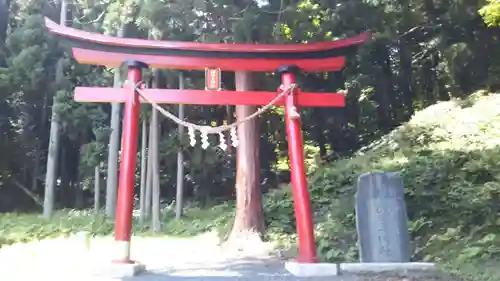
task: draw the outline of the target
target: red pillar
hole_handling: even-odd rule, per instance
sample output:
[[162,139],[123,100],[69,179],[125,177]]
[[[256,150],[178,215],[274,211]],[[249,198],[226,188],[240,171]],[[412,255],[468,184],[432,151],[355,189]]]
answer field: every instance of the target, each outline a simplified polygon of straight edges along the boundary
[[[291,173],[291,180],[298,236],[299,251],[298,262],[309,263],[313,263],[317,262],[316,249],[314,235],[312,214],[310,196],[308,189],[304,161],[303,143],[300,118],[298,109],[295,107],[296,89],[293,92],[285,97],[285,119],[288,142]],[[296,82],[295,75],[299,68],[291,66],[292,67],[281,67],[278,71],[281,75],[283,88],[286,89],[292,84]]]
[[[131,263],[130,256],[130,245],[132,225],[133,201],[135,180],[136,154],[138,145],[139,125],[140,103],[138,94],[130,85],[126,85],[130,90],[130,94],[125,102],[123,121],[122,144],[122,149],[119,176],[119,182],[117,199],[116,214],[115,236],[116,250],[114,262],[122,263]],[[136,84],[140,82],[142,78],[141,69],[148,66],[143,63],[135,61],[128,61],[128,78],[129,82]]]

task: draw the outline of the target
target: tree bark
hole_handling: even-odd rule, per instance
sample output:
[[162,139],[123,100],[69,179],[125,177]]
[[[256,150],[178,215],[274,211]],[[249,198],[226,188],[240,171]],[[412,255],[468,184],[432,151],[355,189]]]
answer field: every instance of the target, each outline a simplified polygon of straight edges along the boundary
[[100,206],[100,166],[98,165],[95,166],[94,177],[94,212],[96,215],[99,214]]
[[[227,105],[229,106],[226,106],[226,118],[227,124],[231,124],[233,123],[234,115],[233,108],[231,105]],[[231,155],[234,153],[234,148],[232,145],[228,144],[227,151],[228,154]],[[227,131],[226,134],[226,139],[229,140],[231,139],[231,135],[230,131]]]
[[159,132],[158,123],[158,111],[155,109],[153,109],[153,134],[149,137],[153,138],[152,143],[152,191],[151,226],[154,233],[158,233],[161,231],[160,220],[160,197],[159,174],[158,139],[158,130]]
[[391,111],[390,104],[388,98],[387,80],[388,78],[386,75],[386,60],[388,56],[388,52],[387,47],[384,42],[380,42],[375,48],[376,55],[377,59],[376,63],[380,68],[380,70],[375,70],[376,80],[376,86],[374,95],[374,99],[377,104],[377,119],[380,130],[384,132],[388,131],[391,127],[391,120],[390,115]]
[[[151,136],[152,140],[152,178],[152,210],[151,214],[152,222],[151,226],[154,233],[158,233],[161,231],[160,214],[161,216],[160,195],[159,168],[159,129],[158,110],[153,108],[152,117],[153,128],[153,132]],[[158,89],[160,82],[159,84],[160,74],[158,69],[154,69],[153,72],[154,78],[154,82],[153,87]]]
[[[36,142],[35,159],[35,160],[32,179],[31,190],[37,192],[38,188],[40,172],[40,159],[42,151],[41,150],[42,142],[40,138],[37,138]],[[48,112],[48,107],[49,93],[45,91],[44,100],[42,111],[42,115],[40,119],[40,131],[44,131],[46,130],[45,126],[47,118]]]
[[[246,239],[257,236],[262,237],[264,230],[264,219],[262,207],[260,180],[259,139],[258,120],[254,119],[238,126],[238,135],[239,143],[237,150],[236,197],[236,214],[234,223],[229,240],[232,241],[242,239]],[[251,74],[246,72],[236,72],[236,90],[241,91],[252,90]],[[240,120],[256,112],[256,106],[236,106],[236,119]]]
[[400,70],[399,73],[400,77],[399,80],[399,84],[402,97],[402,103],[406,113],[405,118],[409,119],[414,113],[412,91],[413,93],[412,77],[413,73],[412,68],[412,57],[411,50],[408,46],[407,43],[401,40],[399,47]]
[[[45,181],[45,192],[44,196],[43,217],[48,218],[52,217],[54,206],[56,185],[57,169],[57,165],[59,153],[60,141],[60,128],[59,117],[56,110],[53,109],[56,107],[57,99],[55,94],[53,100],[50,133],[47,160],[47,165]],[[63,59],[60,59],[57,64],[55,83],[57,85],[63,80]],[[61,0],[60,23],[63,27],[66,23],[67,7],[67,3],[65,0]]]
[[153,137],[152,139],[153,133],[153,121],[152,114],[150,118],[149,131],[149,138],[148,142],[147,161],[146,183],[145,198],[145,219],[150,218],[151,216],[151,203],[153,179],[153,170],[152,165],[153,153],[152,149],[153,145]]
[[140,197],[139,195],[140,203],[140,223],[143,224],[145,220],[146,216],[146,211],[145,207],[146,197],[145,198],[146,190],[146,176],[147,170],[146,166],[147,162],[147,157],[146,157],[148,141],[147,132],[147,122],[145,118],[142,122],[142,126],[141,149],[141,161],[140,184]]
[[[180,147],[178,152],[177,159],[177,170],[176,193],[176,219],[181,219],[183,215],[183,208],[184,202],[183,204],[184,182],[184,161],[182,147]],[[183,74],[181,71],[179,74],[179,89],[182,90],[184,89],[184,79]],[[179,109],[178,118],[182,120],[184,119],[184,105],[179,104]],[[184,129],[184,127],[179,124],[178,127],[179,142],[181,142]]]
[[40,169],[40,165],[41,143],[40,139],[37,139],[37,141],[34,154],[35,154],[34,164],[32,178],[31,186],[31,190],[37,192],[38,188],[38,184]]
[[324,128],[323,129],[324,122],[322,110],[321,108],[313,108],[311,114],[315,124],[312,131],[317,141],[320,151],[320,157],[324,160],[327,154],[327,146],[326,148],[327,141],[325,137]]
[[[120,147],[121,103],[112,103],[111,118],[111,130],[108,148],[108,164],[106,188],[106,213],[109,218],[114,218],[116,209],[116,201],[118,185],[118,154]],[[116,67],[114,75],[114,87],[117,88],[121,87],[120,83],[121,81],[120,69]],[[124,37],[124,27],[121,27],[117,33],[117,37]]]
[[346,110],[348,114],[348,118],[349,122],[352,126],[349,137],[350,142],[352,147],[359,147],[360,142],[359,138],[360,132],[360,108],[359,101],[361,94],[361,89],[358,83],[354,81],[348,88],[347,101]]
[[7,30],[9,21],[10,5],[10,0],[0,0],[0,49],[2,48],[5,42],[7,35]]

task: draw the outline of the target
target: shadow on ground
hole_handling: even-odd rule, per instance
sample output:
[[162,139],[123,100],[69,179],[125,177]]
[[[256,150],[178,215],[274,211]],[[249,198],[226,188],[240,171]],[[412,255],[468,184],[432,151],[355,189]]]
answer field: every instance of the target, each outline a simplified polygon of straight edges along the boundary
[[245,258],[221,263],[216,266],[209,267],[205,266],[199,266],[193,265],[182,268],[159,270],[152,270],[134,277],[121,278],[122,281],[174,281],[201,280],[214,281],[237,280],[283,280],[287,281],[302,280],[320,280],[343,281],[357,281],[357,279],[344,276],[343,278],[337,277],[307,278],[298,278],[290,274],[286,271],[282,262],[274,260],[251,258]]
[[415,272],[404,274],[397,274],[388,272],[382,273],[359,275],[347,275],[323,277],[296,277],[290,274],[285,270],[283,262],[274,260],[251,258],[234,260],[222,263],[215,267],[193,266],[186,266],[185,268],[177,269],[153,270],[135,277],[122,278],[121,281],[187,281],[191,280],[196,281],[204,280],[211,281],[241,280],[294,281],[380,281],[464,281],[465,279],[443,273]]

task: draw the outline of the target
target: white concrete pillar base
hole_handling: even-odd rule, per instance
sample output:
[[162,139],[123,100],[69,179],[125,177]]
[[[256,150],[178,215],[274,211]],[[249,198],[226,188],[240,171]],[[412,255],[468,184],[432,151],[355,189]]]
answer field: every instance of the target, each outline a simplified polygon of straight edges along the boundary
[[115,240],[114,242],[113,249],[113,261],[125,263],[130,261],[130,245],[131,245],[130,241],[119,241]]
[[339,265],[332,263],[301,263],[294,261],[290,261],[285,263],[285,267],[288,272],[295,276],[302,277],[312,277],[331,276],[335,276],[339,275]]
[[145,265],[138,263],[119,263],[113,262],[108,264],[96,266],[93,271],[93,275],[97,277],[112,278],[123,278],[136,276],[146,271]]
[[310,277],[333,276],[344,274],[354,274],[373,273],[388,272],[405,273],[413,271],[428,271],[432,272],[436,271],[436,267],[434,263],[417,262],[399,263],[299,263],[295,261],[290,261],[285,263],[285,269],[293,275],[300,277]]

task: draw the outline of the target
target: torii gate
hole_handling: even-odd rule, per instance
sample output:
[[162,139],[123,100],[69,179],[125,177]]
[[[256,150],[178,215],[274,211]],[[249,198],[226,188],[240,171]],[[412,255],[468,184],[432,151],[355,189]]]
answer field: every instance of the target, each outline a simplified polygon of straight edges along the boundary
[[[145,97],[157,104],[239,105],[268,105],[272,100],[277,99],[274,105],[285,106],[285,119],[291,170],[291,179],[298,237],[299,251],[298,262],[311,263],[317,262],[311,207],[304,164],[302,132],[297,106],[336,107],[345,107],[345,95],[337,93],[312,93],[302,92],[294,86],[296,82],[295,74],[299,71],[339,71],[345,64],[345,56],[370,38],[367,32],[352,38],[328,42],[305,44],[229,44],[159,41],[123,38],[118,38],[86,32],[59,25],[46,18],[45,23],[49,30],[59,38],[62,43],[71,47],[74,58],[80,63],[116,67],[126,62],[128,66],[128,81],[135,84],[119,88],[75,87],[75,100],[82,102],[125,102],[122,139],[122,157],[119,180],[115,232],[115,240],[118,252],[115,261],[122,263],[130,263],[130,247],[136,160],[138,141],[140,102],[146,102]],[[200,70],[215,69],[226,71],[276,72],[281,75],[282,83],[279,92],[239,91],[157,89],[140,89],[136,87],[141,81],[141,69],[150,67],[189,70]]]

